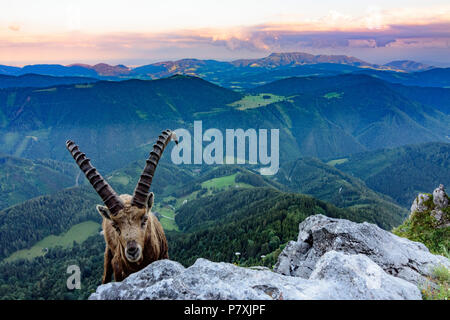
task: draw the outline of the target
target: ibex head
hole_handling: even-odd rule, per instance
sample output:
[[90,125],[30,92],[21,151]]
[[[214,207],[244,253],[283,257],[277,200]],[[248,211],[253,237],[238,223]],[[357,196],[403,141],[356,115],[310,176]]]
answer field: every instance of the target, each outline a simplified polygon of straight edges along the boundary
[[127,195],[121,195],[120,197],[123,202],[124,208],[120,210],[117,214],[113,215],[109,209],[105,206],[97,205],[97,210],[105,219],[109,220],[117,235],[118,244],[122,251],[122,255],[130,262],[135,263],[141,261],[143,257],[142,254],[146,241],[148,216],[150,213],[153,203],[153,193],[148,193],[148,199],[145,207],[142,208],[132,205],[132,197]]
[[153,177],[158,163],[165,148],[171,139],[178,143],[175,133],[169,130],[166,130],[161,133],[148,158],[145,167],[132,196],[126,194],[119,196],[91,164],[90,161],[74,142],[70,140],[66,142],[66,146],[69,151],[80,168],[104,202],[105,206],[97,206],[98,212],[109,222],[116,233],[117,244],[120,248],[122,257],[133,263],[139,262],[143,259],[144,246],[146,242],[148,227],[148,216],[153,205],[154,200],[154,196],[150,189]]

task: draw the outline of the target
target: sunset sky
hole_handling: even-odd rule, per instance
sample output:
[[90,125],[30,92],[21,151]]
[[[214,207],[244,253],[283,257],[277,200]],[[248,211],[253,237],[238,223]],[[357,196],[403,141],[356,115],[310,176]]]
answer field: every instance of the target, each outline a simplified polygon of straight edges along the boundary
[[383,63],[396,59],[411,59],[450,67],[450,4],[448,0],[417,1],[412,0],[353,1],[245,0],[193,0],[189,1],[173,0],[156,1],[134,0],[123,1],[51,0],[30,1],[20,0],[0,0],[0,64],[19,66],[37,63],[55,63],[68,64],[77,62],[94,64],[100,62],[133,66],[159,61],[183,58],[193,58],[225,60],[262,57],[274,52],[302,51],[317,54],[343,54],[355,56],[373,63]]

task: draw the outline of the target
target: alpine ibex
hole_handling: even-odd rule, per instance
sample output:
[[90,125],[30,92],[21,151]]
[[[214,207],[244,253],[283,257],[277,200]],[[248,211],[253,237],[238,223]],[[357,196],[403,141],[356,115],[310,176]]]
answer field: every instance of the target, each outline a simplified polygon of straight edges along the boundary
[[121,281],[131,274],[142,269],[149,264],[157,260],[168,258],[168,244],[162,227],[159,221],[151,212],[154,201],[154,196],[150,189],[155,170],[165,148],[172,138],[178,145],[176,134],[168,129],[161,133],[148,158],[145,167],[132,196],[125,194],[119,196],[91,164],[90,161],[74,142],[69,139],[65,145],[82,171],[104,202],[105,206],[98,205],[97,209],[103,218],[102,226],[106,243],[104,258],[104,272],[102,280],[102,284],[110,282],[113,273],[115,281]]

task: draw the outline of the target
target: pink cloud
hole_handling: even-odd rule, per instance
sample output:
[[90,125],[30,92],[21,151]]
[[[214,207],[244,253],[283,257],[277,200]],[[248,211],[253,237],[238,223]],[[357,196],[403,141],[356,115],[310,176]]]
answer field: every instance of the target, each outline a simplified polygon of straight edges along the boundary
[[13,38],[9,40],[0,41],[0,61],[29,61],[40,62],[39,58],[45,57],[46,61],[94,62],[99,61],[135,61],[164,60],[183,57],[216,58],[223,56],[231,58],[262,55],[272,52],[293,51],[308,51],[321,50],[329,52],[336,50],[358,50],[362,49],[373,50],[380,48],[400,50],[421,49],[427,50],[435,48],[446,50],[450,49],[450,22],[422,24],[395,24],[385,25],[381,28],[368,28],[312,30],[312,25],[302,24],[265,24],[247,27],[227,29],[205,29],[160,33],[121,33],[97,35],[74,32],[52,36]]
[[9,30],[14,31],[19,31],[21,27],[19,24],[14,23],[14,24],[9,25],[8,28]]

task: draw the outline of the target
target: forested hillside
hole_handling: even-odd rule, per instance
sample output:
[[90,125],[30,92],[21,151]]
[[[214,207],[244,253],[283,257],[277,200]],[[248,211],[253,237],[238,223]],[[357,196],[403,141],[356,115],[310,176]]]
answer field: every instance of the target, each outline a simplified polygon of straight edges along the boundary
[[[159,164],[152,182],[152,192],[154,192],[156,196],[169,194],[184,184],[191,183],[194,178],[193,174],[190,170],[179,167],[172,164],[168,161],[165,161],[169,155],[167,153]],[[132,194],[145,166],[145,158],[141,159],[143,160],[135,161],[123,168],[114,171],[106,176],[106,178],[113,188],[120,194],[125,193]],[[84,183],[88,183],[86,178]]]
[[[74,139],[95,162],[96,166],[108,171],[121,168],[131,162],[145,157],[161,130],[182,128],[192,130],[194,120],[203,120],[203,129],[216,128],[223,130],[230,128],[276,128],[280,130],[280,161],[294,160],[302,156],[312,156],[321,158],[345,156],[352,153],[430,141],[445,141],[450,134],[448,110],[437,103],[436,98],[430,97],[425,101],[406,94],[395,85],[365,75],[345,74],[328,77],[312,77],[290,78],[273,82],[245,92],[238,92],[220,87],[196,77],[180,76],[151,81],[131,80],[119,82],[101,81],[85,85],[64,85],[45,88],[12,88],[0,90],[0,150],[5,153],[32,159],[47,158],[68,161],[69,156],[63,146],[67,139]],[[429,91],[429,95],[436,96],[449,88],[440,91]]]
[[448,185],[450,182],[450,143],[428,143],[389,149],[385,149],[377,151],[352,155],[347,158],[341,163],[336,164],[336,168],[361,179],[372,189],[390,196],[400,204],[408,208],[418,193],[425,192],[434,188],[440,184]]
[[0,210],[35,197],[41,195],[53,193],[67,187],[76,185],[76,178],[78,171],[73,164],[49,160],[29,160],[3,154],[0,154]]
[[27,87],[42,88],[59,85],[70,84],[79,84],[81,85],[99,81],[97,79],[85,77],[58,77],[35,74],[27,74],[19,76],[5,75],[0,74],[0,88],[8,88]]
[[289,187],[291,191],[310,195],[333,204],[339,207],[346,208],[369,220],[373,221],[381,227],[388,230],[398,225],[406,218],[407,210],[399,206],[389,197],[376,192],[367,187],[364,182],[314,158],[303,158],[292,162],[287,163],[283,165],[278,173],[275,177],[277,181]]
[[[35,258],[31,261],[27,260],[20,260],[8,263],[0,263],[0,300],[14,299],[53,300],[66,300],[87,299],[90,293],[94,291],[97,286],[101,284],[101,278],[103,271],[103,265],[104,241],[101,235],[96,235],[89,238],[81,244],[74,244],[74,246],[68,249],[56,248],[50,249],[44,256]],[[66,286],[67,276],[67,267],[71,265],[76,265],[80,267],[81,271],[81,290],[75,290],[69,291]]]
[[90,187],[64,189],[51,195],[46,195],[29,200],[4,210],[0,211],[0,259],[4,258],[16,251],[21,249],[28,248],[38,241],[51,234],[59,234],[67,230],[72,226],[78,223],[89,220],[101,221],[99,214],[95,211],[95,205],[102,202],[100,198]]
[[338,217],[350,219],[354,221],[364,221],[366,217],[359,216],[348,210],[340,209],[319,200],[303,195],[279,192],[273,189],[261,188],[225,191],[215,195],[192,201],[181,208],[176,218],[177,222],[189,233],[185,234],[169,234],[171,246],[170,252],[171,258],[188,265],[192,264],[199,256],[216,261],[235,261],[237,252],[241,253],[239,258],[241,263],[250,265],[261,263],[261,255],[266,255],[277,249],[280,245],[295,238],[298,233],[298,223],[309,215],[321,213],[333,217]]

